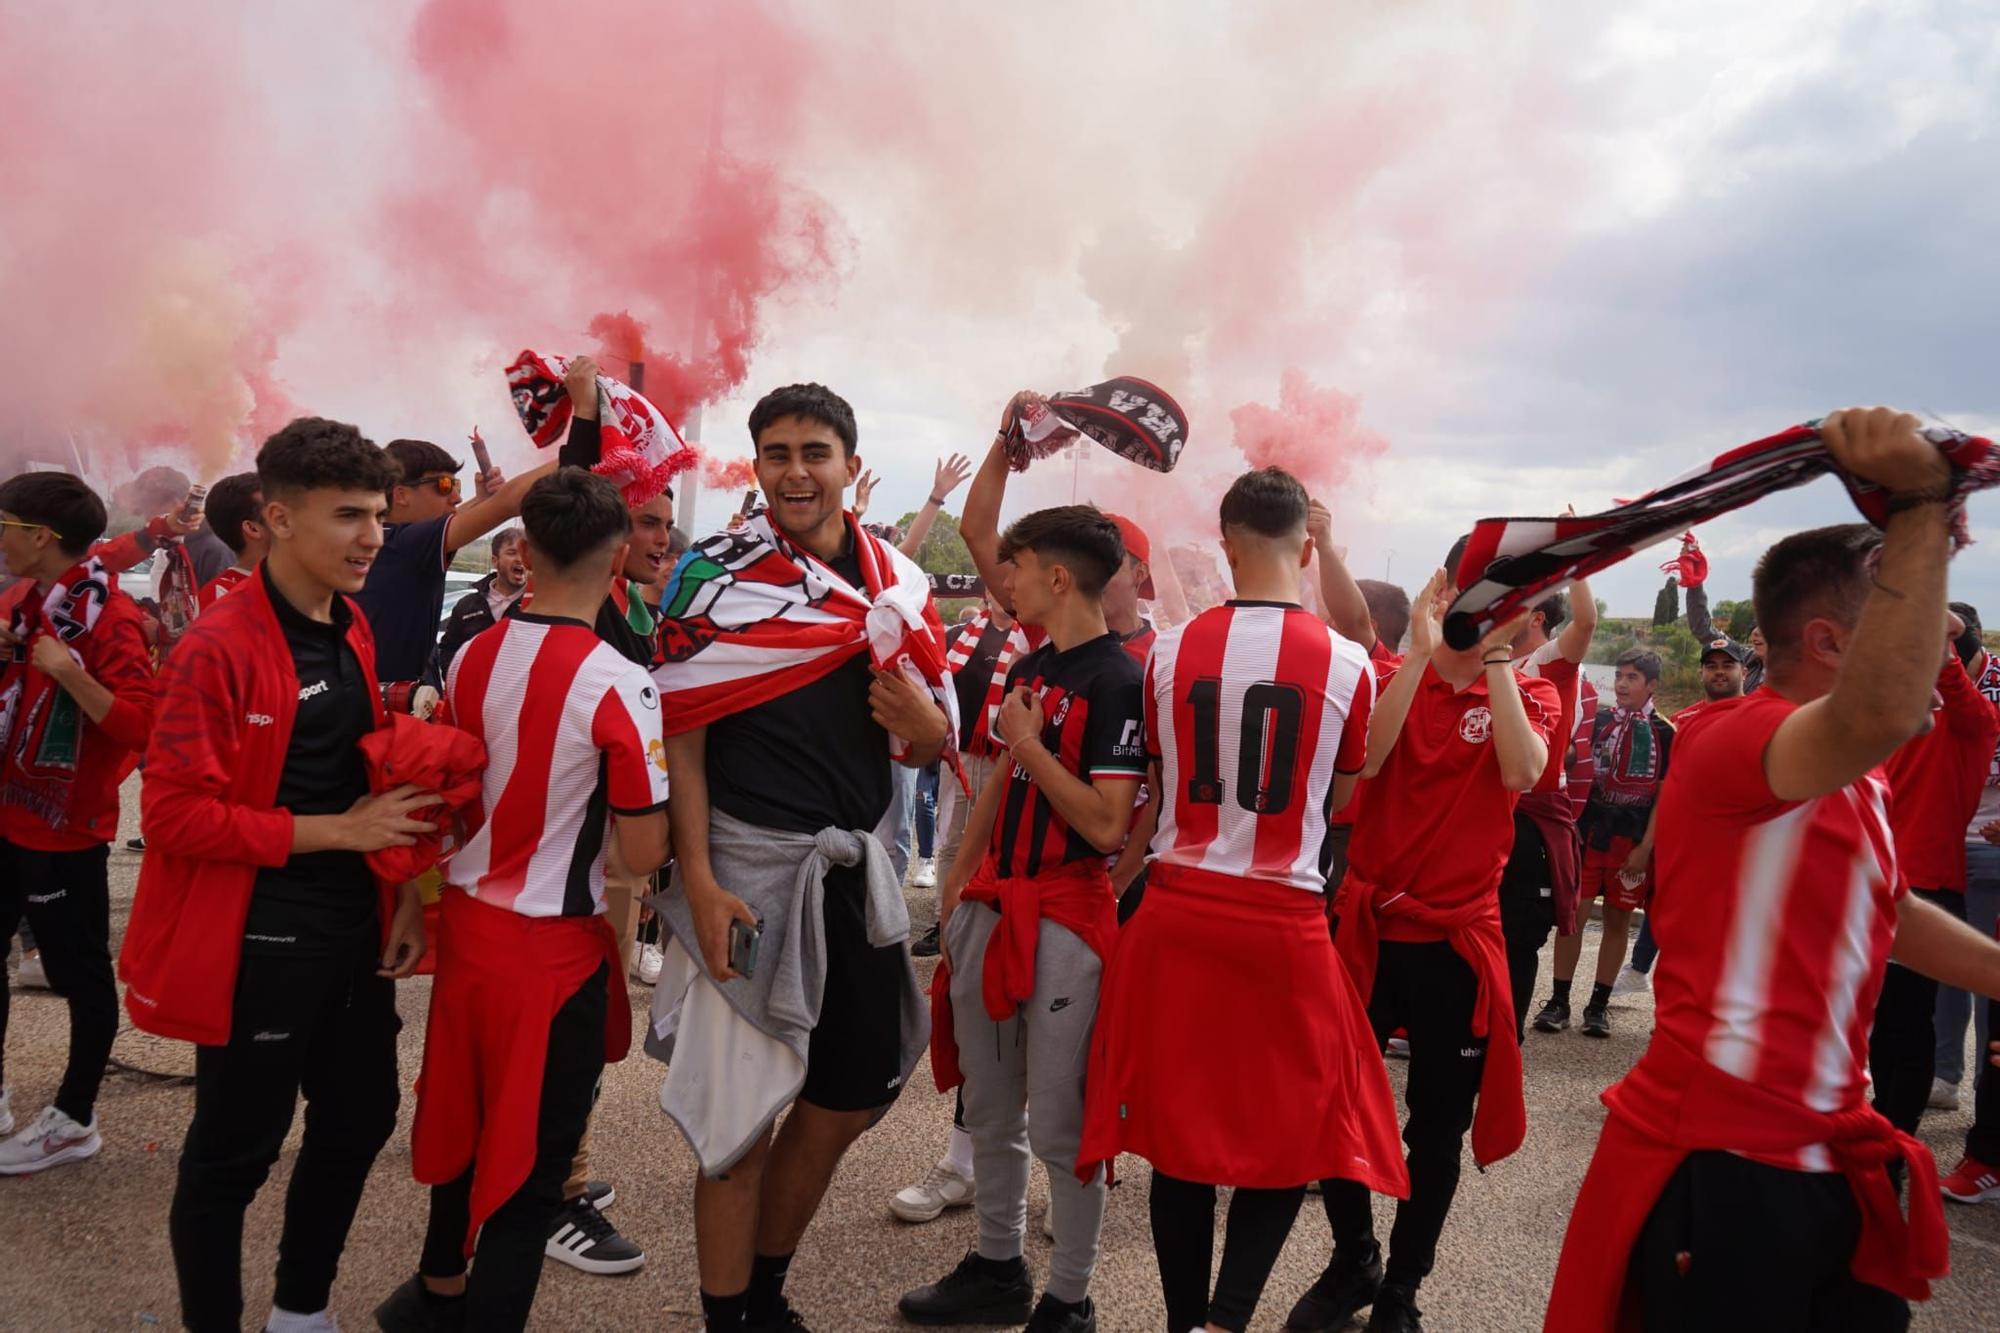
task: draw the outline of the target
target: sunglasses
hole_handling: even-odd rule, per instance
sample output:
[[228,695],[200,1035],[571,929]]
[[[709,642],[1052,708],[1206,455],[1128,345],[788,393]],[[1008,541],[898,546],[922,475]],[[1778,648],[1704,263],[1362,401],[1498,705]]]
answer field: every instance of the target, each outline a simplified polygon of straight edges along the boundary
[[7,518],[0,518],[0,527],[12,527],[26,530],[47,529],[58,542],[62,540],[61,534],[46,524]]
[[422,477],[409,484],[412,490],[419,490],[427,488],[434,489],[440,496],[450,497],[459,491],[459,482],[456,476],[449,474],[439,474],[432,476]]

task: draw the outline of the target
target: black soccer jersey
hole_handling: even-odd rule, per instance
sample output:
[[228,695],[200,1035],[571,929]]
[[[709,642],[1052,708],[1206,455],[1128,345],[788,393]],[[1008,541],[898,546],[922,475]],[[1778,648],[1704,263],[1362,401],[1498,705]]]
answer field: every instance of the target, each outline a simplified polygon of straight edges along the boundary
[[[1068,770],[1086,781],[1103,776],[1143,779],[1146,767],[1143,727],[1143,672],[1115,635],[1106,634],[1061,653],[1049,642],[1014,663],[1006,679],[1007,692],[1025,683],[1039,699],[1044,719],[1041,743]],[[1102,858],[1104,854],[1067,826],[1023,768],[1013,764],[991,839],[997,870],[1002,877],[1031,876],[1070,862]]]

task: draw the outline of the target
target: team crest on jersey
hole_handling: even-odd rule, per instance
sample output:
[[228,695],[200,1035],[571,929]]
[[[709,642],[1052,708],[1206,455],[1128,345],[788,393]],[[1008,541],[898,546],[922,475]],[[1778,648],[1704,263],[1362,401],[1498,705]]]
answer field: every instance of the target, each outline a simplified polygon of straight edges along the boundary
[[1462,718],[1458,730],[1461,739],[1471,744],[1482,744],[1489,739],[1492,728],[1492,718],[1490,709],[1485,706],[1477,706],[1467,711]]
[[662,740],[656,737],[649,740],[647,748],[647,756],[649,761],[663,773],[668,772],[668,764],[666,751]]

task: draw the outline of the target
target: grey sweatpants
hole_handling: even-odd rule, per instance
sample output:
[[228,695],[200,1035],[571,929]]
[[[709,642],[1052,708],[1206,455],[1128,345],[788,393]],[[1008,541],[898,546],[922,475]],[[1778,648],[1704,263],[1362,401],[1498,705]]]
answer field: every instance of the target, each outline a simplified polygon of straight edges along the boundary
[[983,1006],[981,960],[1000,915],[982,903],[961,903],[947,927],[946,944],[954,963],[951,991],[967,1130],[973,1145],[978,1251],[982,1257],[1005,1262],[1023,1254],[1031,1151],[1047,1165],[1055,1239],[1046,1291],[1071,1304],[1085,1299],[1098,1257],[1106,1190],[1102,1171],[1086,1186],[1074,1174],[1083,1121],[1084,1083],[1101,979],[1101,960],[1075,933],[1047,919],[1040,923],[1034,994],[1012,1018],[996,1023]]

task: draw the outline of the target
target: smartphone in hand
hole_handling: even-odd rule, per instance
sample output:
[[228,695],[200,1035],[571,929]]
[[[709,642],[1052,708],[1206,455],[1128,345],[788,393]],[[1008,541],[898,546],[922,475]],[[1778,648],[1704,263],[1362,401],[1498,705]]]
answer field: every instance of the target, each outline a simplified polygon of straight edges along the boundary
[[743,978],[750,978],[754,974],[762,928],[761,924],[752,927],[739,920],[731,920],[729,935],[729,967]]

